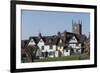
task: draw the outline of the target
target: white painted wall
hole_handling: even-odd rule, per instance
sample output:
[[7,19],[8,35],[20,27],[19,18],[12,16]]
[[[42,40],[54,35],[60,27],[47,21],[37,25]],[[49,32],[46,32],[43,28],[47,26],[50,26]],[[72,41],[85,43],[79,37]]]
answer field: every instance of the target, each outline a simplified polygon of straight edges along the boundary
[[33,40],[35,39],[31,39],[29,42],[28,46],[31,45],[36,45],[35,41]]
[[81,53],[82,51],[82,49],[79,49],[78,52]]
[[66,51],[65,49],[64,52],[64,56],[69,56],[70,54],[70,50]]
[[54,48],[50,49],[50,45],[45,45],[45,49],[49,52],[52,51],[56,51],[56,45],[52,45],[53,47]]
[[[82,52],[81,48],[82,50],[81,43],[78,43],[78,41],[74,35],[71,40],[70,39],[69,43],[73,43],[74,44],[69,44],[69,47],[70,45],[73,49],[74,47],[74,52],[76,53],[81,53]],[[78,52],[77,51],[78,49]]]
[[[45,44],[43,40],[41,38],[37,45],[40,49],[41,51],[43,45],[44,47],[45,45]],[[44,48],[45,50],[45,47]]]
[[59,55],[58,51],[55,51],[55,57],[58,57]]
[[81,48],[82,47],[81,44],[81,43],[77,45],[79,46],[75,45],[76,48]]
[[76,49],[77,50],[78,48],[78,52],[81,53],[82,51],[81,43],[77,44],[79,45],[73,44],[69,44],[69,46],[71,46],[74,50],[75,53],[77,53]]
[[69,47],[75,48],[75,44],[69,44]]
[[81,44],[80,43],[77,45],[73,43],[74,44],[69,44],[70,47],[75,48],[81,48]]
[[43,46],[45,44],[43,40],[41,38],[37,45],[39,46]]
[[75,36],[74,36],[70,39],[69,43],[78,43],[78,42]]
[[[52,45],[52,49],[50,49],[50,45],[44,45],[44,50],[41,50],[41,52],[53,52],[54,54],[50,55],[48,54],[49,57],[54,57],[55,53],[56,49],[56,45]],[[56,54],[56,56],[57,56],[57,55]]]

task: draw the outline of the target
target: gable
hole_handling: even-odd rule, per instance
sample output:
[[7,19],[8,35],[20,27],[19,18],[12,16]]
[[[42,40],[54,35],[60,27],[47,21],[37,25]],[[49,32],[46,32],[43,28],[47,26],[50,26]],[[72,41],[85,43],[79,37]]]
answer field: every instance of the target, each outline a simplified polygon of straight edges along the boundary
[[69,41],[69,43],[78,43],[78,41],[76,37],[74,35]]
[[35,41],[33,40],[35,39],[30,39],[28,46],[29,45],[36,45]]
[[59,43],[62,43],[63,42],[61,38],[59,41]]
[[44,42],[43,39],[40,39],[39,43],[40,41],[41,43]]
[[39,43],[38,41],[38,47],[40,45],[44,45],[44,43],[43,39],[40,39]]
[[63,41],[62,39],[59,39],[57,44],[60,45],[64,42]]

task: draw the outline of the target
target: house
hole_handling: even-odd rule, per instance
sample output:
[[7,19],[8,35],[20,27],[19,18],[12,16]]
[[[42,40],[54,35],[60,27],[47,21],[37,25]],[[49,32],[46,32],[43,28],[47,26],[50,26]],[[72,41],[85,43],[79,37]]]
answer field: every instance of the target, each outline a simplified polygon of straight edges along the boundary
[[40,35],[36,37],[37,36],[33,37],[29,37],[32,38],[28,41],[30,41],[28,45],[29,46],[30,45],[34,45],[32,46],[36,45],[40,48],[39,49],[37,52],[37,56],[41,57],[39,58],[52,57],[67,56],[71,55],[72,53],[79,54],[77,53],[82,53],[82,51],[84,48],[82,46],[82,42],[84,42],[86,37],[86,36],[73,33],[72,33],[65,31],[62,33],[59,34],[61,35],[47,36],[43,36],[41,35],[40,37]]
[[[42,36],[40,32],[39,35],[37,37],[30,37],[31,39],[29,39],[30,42],[29,42],[28,47],[30,45],[32,46],[33,45],[34,46],[34,45],[37,45],[39,47],[39,50],[37,51],[37,56],[39,56],[40,58],[44,58],[44,57],[54,57],[55,56],[55,51],[56,51],[56,44],[55,44],[56,42],[53,42],[55,39],[52,36]],[[33,39],[35,40],[33,41]],[[30,43],[32,43],[31,45]],[[57,57],[57,54],[56,54]],[[32,41],[31,41],[32,40]],[[34,44],[33,43],[34,43]]]
[[81,52],[82,48],[81,43],[79,43],[78,38],[77,40],[76,36],[72,36],[70,40],[69,41],[69,47],[73,49],[71,50],[75,53],[81,53],[82,51]]
[[38,36],[33,36],[29,38],[29,41],[27,46],[34,46],[34,45],[38,46],[38,50],[37,51],[36,56],[40,58],[51,57],[56,57],[65,56],[69,56],[73,54],[78,54],[83,52],[84,50],[84,42],[86,41],[87,37],[81,33],[82,29],[81,31],[81,23],[72,22],[72,32],[69,32],[65,30],[64,32],[58,32],[57,35],[46,36],[42,36],[40,32]]
[[59,56],[63,55],[64,46],[63,39],[59,38],[58,41],[57,45],[57,49],[59,53]]

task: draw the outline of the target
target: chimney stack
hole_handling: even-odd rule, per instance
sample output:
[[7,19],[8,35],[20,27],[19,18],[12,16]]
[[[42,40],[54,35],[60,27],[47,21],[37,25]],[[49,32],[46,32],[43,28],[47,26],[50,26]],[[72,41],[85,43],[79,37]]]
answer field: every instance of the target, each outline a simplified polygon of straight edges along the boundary
[[41,33],[38,34],[39,38],[43,37],[42,36]]

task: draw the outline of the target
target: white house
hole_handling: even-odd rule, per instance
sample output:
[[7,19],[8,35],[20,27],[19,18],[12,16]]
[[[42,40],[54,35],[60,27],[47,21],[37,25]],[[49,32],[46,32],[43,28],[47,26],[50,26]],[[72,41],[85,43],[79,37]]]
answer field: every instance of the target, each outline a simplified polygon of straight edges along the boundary
[[53,57],[66,56],[70,56],[72,52],[76,54],[81,53],[82,53],[82,42],[79,41],[82,39],[84,40],[84,38],[82,38],[82,36],[75,34],[67,32],[64,32],[64,36],[56,36],[58,35],[52,36],[41,36],[41,35],[36,37],[36,36],[30,39],[28,46],[31,45],[37,45],[39,48],[36,55],[37,56],[41,58],[49,57]]
[[56,45],[45,45],[46,50],[48,53],[48,57],[55,57],[55,55],[58,56],[55,54],[56,50]]
[[70,49],[66,50],[65,49],[63,55],[66,56],[70,56]]
[[77,36],[73,36],[70,40],[69,43],[69,47],[72,48],[74,53],[81,53],[82,51],[81,52],[82,49],[81,44],[76,37]]
[[45,43],[42,38],[41,38],[37,44],[40,49],[41,50],[45,50],[44,45],[45,47]]
[[[55,57],[56,45],[54,44],[50,44],[53,43],[48,41],[51,39],[41,38],[37,44],[40,50],[40,54],[41,52],[40,57],[40,58],[47,57]],[[56,54],[56,56],[57,56],[57,55]]]

